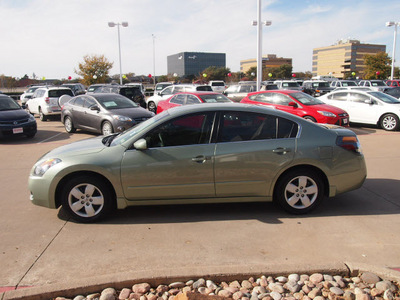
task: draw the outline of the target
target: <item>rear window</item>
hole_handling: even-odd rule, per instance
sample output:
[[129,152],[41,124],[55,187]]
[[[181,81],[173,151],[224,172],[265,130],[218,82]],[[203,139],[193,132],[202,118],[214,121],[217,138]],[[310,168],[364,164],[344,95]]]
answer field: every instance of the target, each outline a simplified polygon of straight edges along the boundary
[[213,91],[211,87],[212,86],[199,86],[195,88],[197,89],[195,90],[200,91]]
[[63,95],[67,95],[74,96],[73,92],[71,91],[73,90],[67,89],[60,89],[58,90],[49,90],[48,95],[49,93],[49,97],[54,97],[58,98],[62,96]]
[[224,82],[212,82],[212,84],[210,85],[215,86],[225,86]]

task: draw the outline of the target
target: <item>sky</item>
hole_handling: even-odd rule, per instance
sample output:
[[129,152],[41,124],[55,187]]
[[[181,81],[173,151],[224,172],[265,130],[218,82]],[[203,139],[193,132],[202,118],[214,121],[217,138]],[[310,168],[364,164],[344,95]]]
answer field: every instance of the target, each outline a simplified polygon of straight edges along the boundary
[[[257,0],[54,0],[0,0],[0,75],[10,76],[19,78],[27,74],[30,78],[34,74],[39,78],[54,79],[77,78],[75,71],[85,55],[103,55],[114,64],[109,75],[119,74],[118,27],[108,27],[108,22],[128,22],[128,27],[120,27],[120,38],[122,73],[134,73],[138,75],[167,75],[167,56],[183,52],[226,53],[226,67],[233,72],[240,71],[240,60],[257,58],[257,29],[251,22],[257,19]],[[272,26],[263,26],[262,41],[262,55],[275,54],[279,57],[292,58],[294,72],[312,71],[312,50],[316,48],[334,45],[338,40],[351,38],[366,43],[386,45],[386,51],[392,58],[394,35],[394,27],[386,27],[385,23],[389,21],[400,22],[400,0],[261,0],[261,19],[272,21]],[[400,63],[400,48],[396,53],[396,58]]]

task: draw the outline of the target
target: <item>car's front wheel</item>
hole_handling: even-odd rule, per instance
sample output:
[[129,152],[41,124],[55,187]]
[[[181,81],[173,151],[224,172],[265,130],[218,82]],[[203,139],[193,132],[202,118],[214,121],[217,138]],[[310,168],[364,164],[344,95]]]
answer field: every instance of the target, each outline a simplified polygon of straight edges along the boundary
[[311,170],[305,169],[299,169],[290,171],[282,176],[277,183],[274,193],[274,200],[285,210],[290,213],[299,214],[307,213],[313,209],[323,200],[324,194],[324,185],[320,175]]
[[304,116],[303,118],[312,122],[316,122],[315,123],[317,122],[315,118],[311,116]]
[[384,130],[391,131],[397,130],[399,126],[399,119],[396,115],[392,114],[386,114],[381,118],[380,123],[381,126]]
[[157,108],[154,102],[152,101],[151,100],[148,104],[148,110],[154,113],[156,113],[157,109]]
[[72,119],[68,116],[67,116],[64,121],[64,125],[65,129],[68,133],[73,133],[77,130],[76,129],[73,124]]
[[80,175],[67,181],[62,190],[62,206],[72,218],[80,222],[85,223],[93,222],[105,217],[107,215],[113,210],[115,202],[111,192],[106,181],[99,177],[96,176]]
[[103,135],[107,136],[108,135],[112,134],[113,132],[113,128],[111,123],[107,121],[105,121],[102,125],[101,131]]

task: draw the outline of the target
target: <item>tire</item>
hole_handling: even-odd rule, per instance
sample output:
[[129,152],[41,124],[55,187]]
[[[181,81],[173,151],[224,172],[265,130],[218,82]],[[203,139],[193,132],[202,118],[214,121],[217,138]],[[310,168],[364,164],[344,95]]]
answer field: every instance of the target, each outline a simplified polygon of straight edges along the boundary
[[72,120],[68,115],[64,120],[64,125],[66,132],[70,133],[74,133],[76,130],[76,129],[73,124]]
[[387,114],[383,116],[382,116],[380,120],[380,126],[385,130],[390,131],[394,131],[398,129],[399,125],[399,119],[396,115],[392,114]]
[[321,203],[324,197],[324,185],[320,175],[312,170],[304,169],[298,169],[290,171],[282,176],[277,183],[274,192],[274,200],[286,211],[293,214],[303,214],[312,210]]
[[39,106],[39,119],[42,121],[47,121],[48,117],[43,113],[41,108]]
[[151,100],[148,104],[148,110],[156,114],[157,108],[154,102],[152,101]]
[[108,215],[115,207],[115,199],[106,182],[102,178],[95,176],[79,175],[67,181],[62,190],[61,200],[63,207],[70,216],[75,220],[82,223],[88,223],[100,220]]
[[110,122],[106,121],[102,124],[101,131],[103,136],[104,135],[106,136],[112,134],[114,132],[113,129],[112,124]]
[[303,118],[307,120],[311,121],[315,123],[317,122],[316,119],[311,116],[304,116]]

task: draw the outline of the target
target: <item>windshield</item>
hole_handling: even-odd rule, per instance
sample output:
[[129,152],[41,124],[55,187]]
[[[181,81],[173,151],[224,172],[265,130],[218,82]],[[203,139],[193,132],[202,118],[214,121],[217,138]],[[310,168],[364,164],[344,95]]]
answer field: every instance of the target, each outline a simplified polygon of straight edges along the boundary
[[295,92],[297,93],[290,93],[289,95],[301,103],[301,104],[309,106],[310,105],[314,105],[325,104],[325,103],[305,93],[299,92]]
[[160,120],[165,118],[170,115],[168,111],[163,111],[165,112],[160,113],[149,119],[143,122],[142,122],[135,126],[125,131],[118,136],[112,141],[111,146],[113,146],[121,144],[125,142],[137,134],[141,133],[142,132],[152,125]]
[[299,84],[296,82],[283,82],[282,85],[284,87],[299,87]]
[[220,94],[208,94],[206,95],[199,95],[199,96],[203,101],[204,102],[208,103],[227,102],[232,102],[231,100],[224,95]]
[[369,94],[373,96],[386,103],[391,104],[400,104],[400,100],[394,97],[384,93],[380,92],[369,92]]
[[382,81],[371,81],[371,85],[374,86],[388,86]]
[[127,98],[119,95],[117,94],[105,94],[100,96],[95,97],[101,106],[106,109],[118,109],[131,108],[135,108],[139,106]]
[[1,97],[0,100],[0,111],[17,110],[21,109],[21,107],[12,99],[8,97]]
[[314,88],[315,87],[321,87],[319,88],[324,87],[330,87],[330,84],[327,82],[320,82],[318,83],[314,83],[312,84]]
[[352,86],[356,86],[358,85],[354,82],[351,81],[347,82],[343,82],[341,83],[343,87]]

